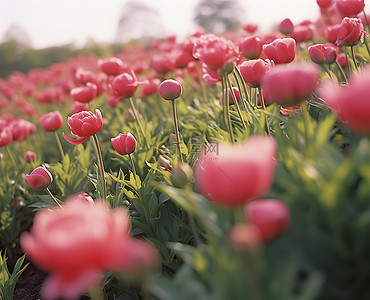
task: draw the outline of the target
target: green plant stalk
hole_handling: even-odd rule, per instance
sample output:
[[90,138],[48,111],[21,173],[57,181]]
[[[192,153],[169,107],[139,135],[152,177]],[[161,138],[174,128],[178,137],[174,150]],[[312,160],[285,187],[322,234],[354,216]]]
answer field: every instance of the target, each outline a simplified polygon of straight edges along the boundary
[[347,47],[346,45],[344,51],[347,65],[348,69],[348,79],[350,78],[352,69],[349,59],[348,58]]
[[150,149],[150,147],[147,140],[145,133],[138,117],[137,111],[135,107],[133,102],[132,97],[129,97],[129,99],[130,105],[134,115],[136,121],[138,125],[142,136],[146,145],[147,149]]
[[59,137],[57,133],[57,131],[54,131],[55,136],[59,151],[60,151],[61,157],[63,161],[64,159],[64,153]]
[[[253,107],[251,106],[251,102],[250,95],[248,95],[247,87],[246,86],[243,78],[241,74],[239,69],[236,66],[233,70],[233,73],[234,77],[239,84],[240,84],[245,95],[245,101],[244,101],[243,102],[244,105],[246,110],[247,111],[255,116]],[[244,99],[243,97],[243,101]],[[250,109],[247,109],[248,108]]]
[[243,117],[237,100],[233,90],[232,87],[230,80],[228,77],[226,77],[227,83],[231,92],[234,104],[236,105],[237,111],[242,122],[243,128],[246,129],[247,129],[247,127],[246,125]]
[[234,142],[234,137],[232,127],[231,119],[229,109],[229,102],[227,90],[226,86],[227,86],[225,77],[222,77],[222,96],[223,108],[225,124],[229,133],[230,139],[233,144]]
[[309,103],[305,102],[301,104],[301,109],[304,125],[304,129],[306,138],[306,142],[307,148],[309,155],[311,155],[313,154],[311,149],[311,136],[313,133],[310,126],[310,116],[308,110],[308,104]]
[[125,124],[123,119],[121,115],[121,111],[119,109],[117,105],[114,110],[117,118],[118,119],[121,126],[124,127]]
[[331,73],[330,74],[330,69],[327,68],[325,64],[323,64],[321,65],[324,70],[328,75],[331,80],[333,79]]
[[266,114],[265,113],[266,108],[265,105],[263,96],[261,87],[259,85],[258,87],[258,91],[260,98],[260,102],[262,107],[263,113],[262,111],[265,121],[265,131],[267,135],[270,135],[270,131],[268,122],[268,118]]
[[106,184],[104,167],[103,162],[102,154],[99,141],[97,135],[95,134],[91,137],[93,137],[94,143],[95,148],[98,161],[99,171],[102,180],[103,186],[103,198],[106,199]]
[[335,62],[337,67],[338,67],[339,70],[341,74],[342,75],[345,82],[349,82],[348,81],[347,77],[343,69],[340,64],[339,64],[337,60]]
[[355,56],[354,51],[354,46],[352,46],[354,45],[350,46],[351,50],[351,54],[354,64],[356,70],[358,73],[358,67]]
[[177,117],[177,113],[176,109],[175,100],[171,100],[172,110],[174,125],[175,132],[176,138],[177,147],[179,159],[180,162],[183,162],[182,154],[181,152],[180,135],[178,125]]
[[104,300],[104,295],[102,289],[98,286],[94,286],[89,289],[89,295],[91,300]]
[[132,153],[128,154],[130,160],[132,171],[134,175],[135,182],[136,182],[136,178],[137,176],[136,170],[133,159],[131,154]]
[[51,192],[49,188],[46,188],[46,190],[50,196],[53,200],[59,207],[60,208],[63,210],[64,210],[62,206],[59,202],[54,196]]
[[11,162],[15,170],[17,170],[19,173],[19,168],[15,161],[15,160],[10,150],[8,145],[4,148],[6,148],[7,153],[9,156]]

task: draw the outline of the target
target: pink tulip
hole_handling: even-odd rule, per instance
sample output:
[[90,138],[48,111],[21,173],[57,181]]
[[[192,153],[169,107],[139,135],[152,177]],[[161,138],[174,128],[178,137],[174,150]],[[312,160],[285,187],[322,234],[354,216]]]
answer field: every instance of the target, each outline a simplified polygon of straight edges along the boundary
[[139,96],[140,98],[144,98],[148,96],[152,95],[158,92],[158,88],[160,84],[160,80],[156,78],[148,80],[144,81],[141,85],[141,88]]
[[95,134],[102,129],[103,124],[103,120],[102,115],[99,109],[96,109],[96,113],[95,115],[90,111],[83,111],[76,113],[69,117],[67,122],[71,130],[72,134],[80,138],[80,139],[75,140],[68,137],[63,133],[63,137],[70,143],[75,145],[83,143],[87,138]]
[[8,126],[4,126],[6,127],[0,128],[0,147],[1,147],[5,146],[9,144],[13,141],[12,130]]
[[365,5],[364,0],[337,0],[336,3],[336,5],[338,9],[344,16],[351,17],[357,16],[360,12],[361,13],[364,8]]
[[244,61],[240,66],[239,68],[243,78],[251,87],[258,87],[264,74],[269,71],[274,67],[274,62],[268,59],[264,60],[260,59],[256,59],[254,60]]
[[63,208],[56,208],[52,210],[46,209],[40,211],[35,215],[33,225],[30,232],[26,232],[21,235],[20,243],[23,250],[38,267],[51,273],[45,281],[42,288],[43,296],[48,299],[64,298],[69,299],[76,299],[91,288],[99,285],[105,271],[118,271],[130,276],[136,276],[140,273],[159,264],[157,250],[147,242],[135,240],[129,236],[130,228],[129,212],[126,208],[120,207],[112,210],[105,201],[97,201],[93,204],[79,200],[75,195],[65,201]]
[[36,158],[36,153],[32,151],[28,151],[24,152],[24,155],[23,155],[26,162],[33,162]]
[[111,139],[111,143],[114,149],[121,155],[125,155],[133,153],[135,151],[137,143],[135,137],[130,133],[124,134],[120,133],[120,134],[116,136],[117,137]]
[[294,25],[290,18],[285,18],[287,19],[282,20],[279,25],[279,30],[282,34],[287,35],[292,33],[294,29]]
[[26,180],[30,187],[37,190],[41,190],[47,187],[53,180],[53,178],[50,172],[44,166],[40,166],[33,170],[30,174],[26,174]]
[[318,5],[321,9],[325,9],[329,8],[332,4],[332,0],[316,0],[316,1]]
[[127,98],[132,97],[135,93],[137,89],[138,85],[137,79],[135,73],[133,71],[129,72],[123,73],[115,77],[112,83],[112,90],[115,96],[119,96],[123,98]]
[[255,59],[259,57],[262,51],[262,43],[260,38],[256,36],[252,36],[250,37],[246,37],[240,41],[239,46],[239,50],[241,54],[245,57],[249,59]]
[[278,200],[274,199],[263,199],[253,201],[246,204],[244,209],[247,221],[251,224],[255,225],[260,231],[261,235],[261,239],[265,242],[271,241],[272,240],[281,234],[286,231],[289,226],[290,222],[290,214],[288,209],[285,204]]
[[86,103],[79,102],[77,101],[73,101],[72,105],[71,106],[71,113],[73,114],[83,111],[88,111],[89,109],[89,105]]
[[273,60],[275,64],[280,64],[289,63],[293,61],[295,57],[296,45],[296,43],[294,39],[290,38],[286,38],[282,39],[275,39],[272,43],[263,45],[263,52],[262,52],[268,59]]
[[98,60],[98,64],[101,71],[106,74],[116,76],[120,74],[124,71],[125,67],[121,59],[120,59],[116,57],[108,57],[110,58],[100,59]]
[[327,41],[327,42],[335,44],[334,43],[336,42],[338,35],[339,30],[341,26],[340,24],[335,24],[337,25],[334,25],[327,27],[324,33],[325,37]]
[[63,119],[59,111],[56,111],[45,114],[39,120],[41,127],[46,131],[54,131],[62,127],[63,123]]
[[163,99],[168,100],[174,100],[181,96],[182,92],[182,86],[178,81],[171,79],[167,79],[160,84],[158,89],[159,93]]
[[370,103],[367,96],[370,94],[370,68],[367,67],[362,70],[362,72],[357,75],[351,76],[348,86],[339,87],[330,82],[325,83],[320,91],[323,99],[327,104],[336,114],[341,121],[353,132],[359,134],[370,135]]
[[271,186],[274,175],[275,165],[275,161],[277,153],[277,143],[272,137],[252,136],[244,143],[233,145],[222,143],[210,145],[203,149],[195,168],[195,182],[200,192],[208,199],[218,204],[231,207],[245,203],[268,192]]
[[14,141],[21,141],[29,137],[31,134],[36,132],[37,130],[36,126],[32,123],[26,120],[22,119],[16,119],[12,121],[8,124],[8,125],[12,132],[13,140]]
[[232,93],[233,90],[234,97],[235,96],[237,102],[241,101],[240,100],[240,93],[238,88],[234,87],[233,87],[231,92],[230,88],[228,88],[229,105],[232,105],[236,103],[234,103],[234,99]]
[[98,89],[96,85],[92,83],[87,83],[87,85],[86,86],[73,88],[70,93],[73,99],[74,100],[80,102],[86,103],[92,101],[97,95]]
[[285,65],[277,66],[265,74],[262,80],[261,84],[268,98],[270,103],[276,103],[280,105],[295,105],[310,98],[318,82],[318,69],[313,65],[305,64],[307,65],[296,65]]
[[244,29],[247,33],[254,34],[258,29],[258,25],[254,23],[248,23],[243,25],[242,24],[243,31]]
[[352,46],[357,44],[361,41],[363,40],[364,34],[364,28],[360,20],[356,18],[347,18],[347,17],[342,20],[338,33],[336,42],[335,42],[337,46]]
[[293,32],[288,36],[292,38],[296,41],[296,43],[305,42],[312,39],[313,37],[313,30],[312,26],[308,25],[297,25],[299,26],[295,26]]
[[311,59],[314,63],[319,64],[325,64],[327,60],[327,53],[324,46],[321,44],[317,44],[309,47],[308,48],[308,52]]

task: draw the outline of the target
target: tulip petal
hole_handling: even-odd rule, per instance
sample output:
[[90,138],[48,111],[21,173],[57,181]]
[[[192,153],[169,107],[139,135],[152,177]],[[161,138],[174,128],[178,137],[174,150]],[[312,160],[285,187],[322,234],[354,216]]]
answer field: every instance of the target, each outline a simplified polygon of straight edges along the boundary
[[64,132],[62,133],[63,137],[67,140],[66,141],[74,145],[82,144],[83,142],[87,140],[88,137],[86,137],[79,139],[73,139],[66,136]]

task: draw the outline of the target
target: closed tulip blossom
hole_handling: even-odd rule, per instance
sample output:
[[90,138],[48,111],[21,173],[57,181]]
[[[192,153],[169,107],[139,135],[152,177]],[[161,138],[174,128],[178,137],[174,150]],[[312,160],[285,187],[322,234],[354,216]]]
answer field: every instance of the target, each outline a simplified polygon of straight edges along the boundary
[[339,51],[338,47],[333,44],[329,43],[325,43],[327,44],[323,44],[324,48],[325,49],[327,58],[326,61],[327,64],[331,64],[335,62],[337,59]]
[[336,3],[337,8],[344,16],[351,17],[357,16],[360,12],[361,13],[364,8],[365,5],[364,0],[337,0]]
[[328,43],[330,43],[335,44],[335,43],[337,39],[339,30],[341,26],[340,24],[335,24],[337,25],[328,26],[325,31],[324,34],[325,37]]
[[109,75],[116,76],[120,74],[124,71],[125,67],[124,64],[121,59],[120,59],[116,57],[108,57],[110,58],[100,59],[98,60],[98,64],[101,71],[106,74]]
[[245,57],[249,59],[255,59],[259,57],[262,52],[262,43],[260,38],[256,36],[249,36],[251,37],[247,37],[243,38],[239,44],[239,50],[241,54]]
[[[234,145],[222,143],[204,148],[195,167],[195,171],[194,176],[196,185],[201,193],[211,201],[222,206],[233,207],[243,204],[251,200],[266,194],[271,187],[275,169],[277,150],[277,142],[271,137],[257,136],[253,136],[248,138],[246,142]],[[213,146],[215,149],[209,148]]]
[[79,195],[69,197],[65,202],[62,209],[45,209],[36,213],[31,231],[22,234],[20,240],[22,249],[33,263],[50,274],[43,284],[42,290],[43,298],[50,299],[77,299],[93,287],[98,287],[101,283],[104,273],[111,271],[121,272],[129,276],[138,276],[147,270],[156,266],[159,260],[157,252],[153,246],[147,242],[134,239],[130,236],[130,219],[128,209],[121,207],[112,210],[107,202],[97,201],[92,205],[87,201],[81,201]]
[[126,72],[119,75],[114,78],[112,84],[112,90],[114,95],[119,97],[126,98],[132,97],[135,93],[137,89],[138,85],[137,79],[135,73],[132,71],[128,72]]
[[364,28],[360,19],[354,18],[347,18],[347,17],[342,20],[338,33],[336,42],[335,42],[337,46],[353,46],[357,44],[361,41],[363,41],[364,35]]
[[2,127],[4,128],[0,128],[0,147],[1,147],[5,146],[9,144],[13,141],[12,130],[7,126]]
[[274,62],[268,59],[264,60],[260,59],[255,59],[257,60],[252,60],[246,61],[241,64],[239,68],[243,78],[247,84],[251,86],[252,87],[257,87],[260,85],[261,79],[265,73],[271,70],[274,66]]
[[246,204],[244,208],[246,218],[249,224],[252,224],[258,228],[261,234],[261,240],[265,242],[269,242],[281,234],[286,231],[289,226],[290,222],[290,214],[288,209],[285,204],[278,200],[274,199],[262,199],[258,200],[252,201]]
[[120,133],[120,134],[116,136],[117,137],[111,139],[111,143],[114,149],[121,155],[125,155],[133,153],[135,151],[137,142],[136,141],[135,137],[130,133],[124,134]]
[[70,93],[73,99],[74,100],[79,102],[86,103],[92,101],[97,95],[98,89],[96,85],[92,83],[87,83],[87,85],[85,86],[73,88]]
[[287,35],[293,32],[294,28],[294,25],[290,18],[287,18],[283,20],[279,23],[279,30],[282,34]]
[[160,84],[158,89],[159,93],[163,99],[168,100],[174,100],[181,96],[182,92],[182,86],[178,81],[171,79],[167,79]]
[[45,188],[52,182],[53,178],[50,172],[44,166],[40,166],[33,170],[30,174],[26,174],[26,180],[29,186],[34,189],[39,190],[41,190]]
[[308,25],[297,25],[299,26],[295,26],[293,32],[288,36],[294,39],[297,43],[304,42],[305,42],[312,39],[313,37],[313,30],[312,26]]
[[272,42],[268,44],[263,45],[263,55],[267,58],[274,61],[275,64],[284,64],[292,62],[295,58],[296,44],[295,40],[291,38],[284,38],[282,39],[276,39]]
[[200,37],[194,44],[193,52],[193,56],[213,69],[221,69],[228,63],[234,63],[234,62],[238,56],[238,52],[236,47],[232,42],[225,39],[212,34],[208,34]]
[[76,113],[69,117],[67,122],[71,130],[71,133],[80,138],[76,140],[68,137],[63,133],[63,137],[70,143],[75,145],[83,143],[86,139],[95,134],[101,130],[103,125],[103,120],[102,115],[99,109],[96,109],[96,114],[94,114],[90,111],[83,111]]
[[55,111],[46,114],[41,117],[40,117],[39,121],[42,128],[46,131],[54,131],[62,127],[63,123],[63,119],[59,111]]
[[267,97],[269,98],[269,102],[281,105],[295,105],[310,98],[317,85],[318,79],[318,69],[313,65],[305,64],[307,65],[285,65],[277,66],[270,71],[266,73],[262,79],[261,85],[266,93]]
[[330,82],[326,82],[320,90],[322,98],[326,103],[336,114],[339,120],[343,122],[345,126],[349,128],[353,132],[357,134],[370,135],[370,103],[369,99],[370,89],[370,68],[367,67],[360,73],[351,77],[348,86],[337,86]]
[[324,46],[321,44],[317,44],[309,47],[308,48],[308,52],[311,59],[314,63],[319,64],[325,64],[327,60],[327,53]]
[[320,8],[325,9],[329,8],[332,5],[333,1],[334,0],[316,0],[317,3]]
[[36,153],[32,151],[26,151],[23,156],[26,162],[33,162],[36,158]]
[[37,130],[36,126],[32,123],[26,120],[22,119],[16,119],[12,121],[8,124],[8,125],[12,132],[13,140],[14,141],[21,141],[27,138],[32,134],[36,132]]

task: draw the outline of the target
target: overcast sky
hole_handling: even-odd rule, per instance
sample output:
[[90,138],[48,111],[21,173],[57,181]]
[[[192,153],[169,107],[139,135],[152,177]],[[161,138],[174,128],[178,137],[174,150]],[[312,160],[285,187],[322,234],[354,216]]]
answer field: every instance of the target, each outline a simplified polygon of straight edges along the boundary
[[[0,0],[0,39],[4,36],[4,32],[8,29],[11,24],[19,24],[28,34],[34,47],[39,48],[55,45],[59,45],[73,42],[77,45],[82,45],[90,38],[98,42],[112,42],[115,36],[118,22],[123,6],[129,0]],[[307,19],[315,20],[319,14],[319,10],[315,0],[239,0],[245,10],[245,22],[254,22],[259,24],[262,30],[267,31],[271,26],[288,17],[297,22]],[[160,21],[164,24],[168,34],[176,34],[183,37],[193,32],[195,28],[192,22],[195,6],[199,0],[140,0],[158,10]]]

